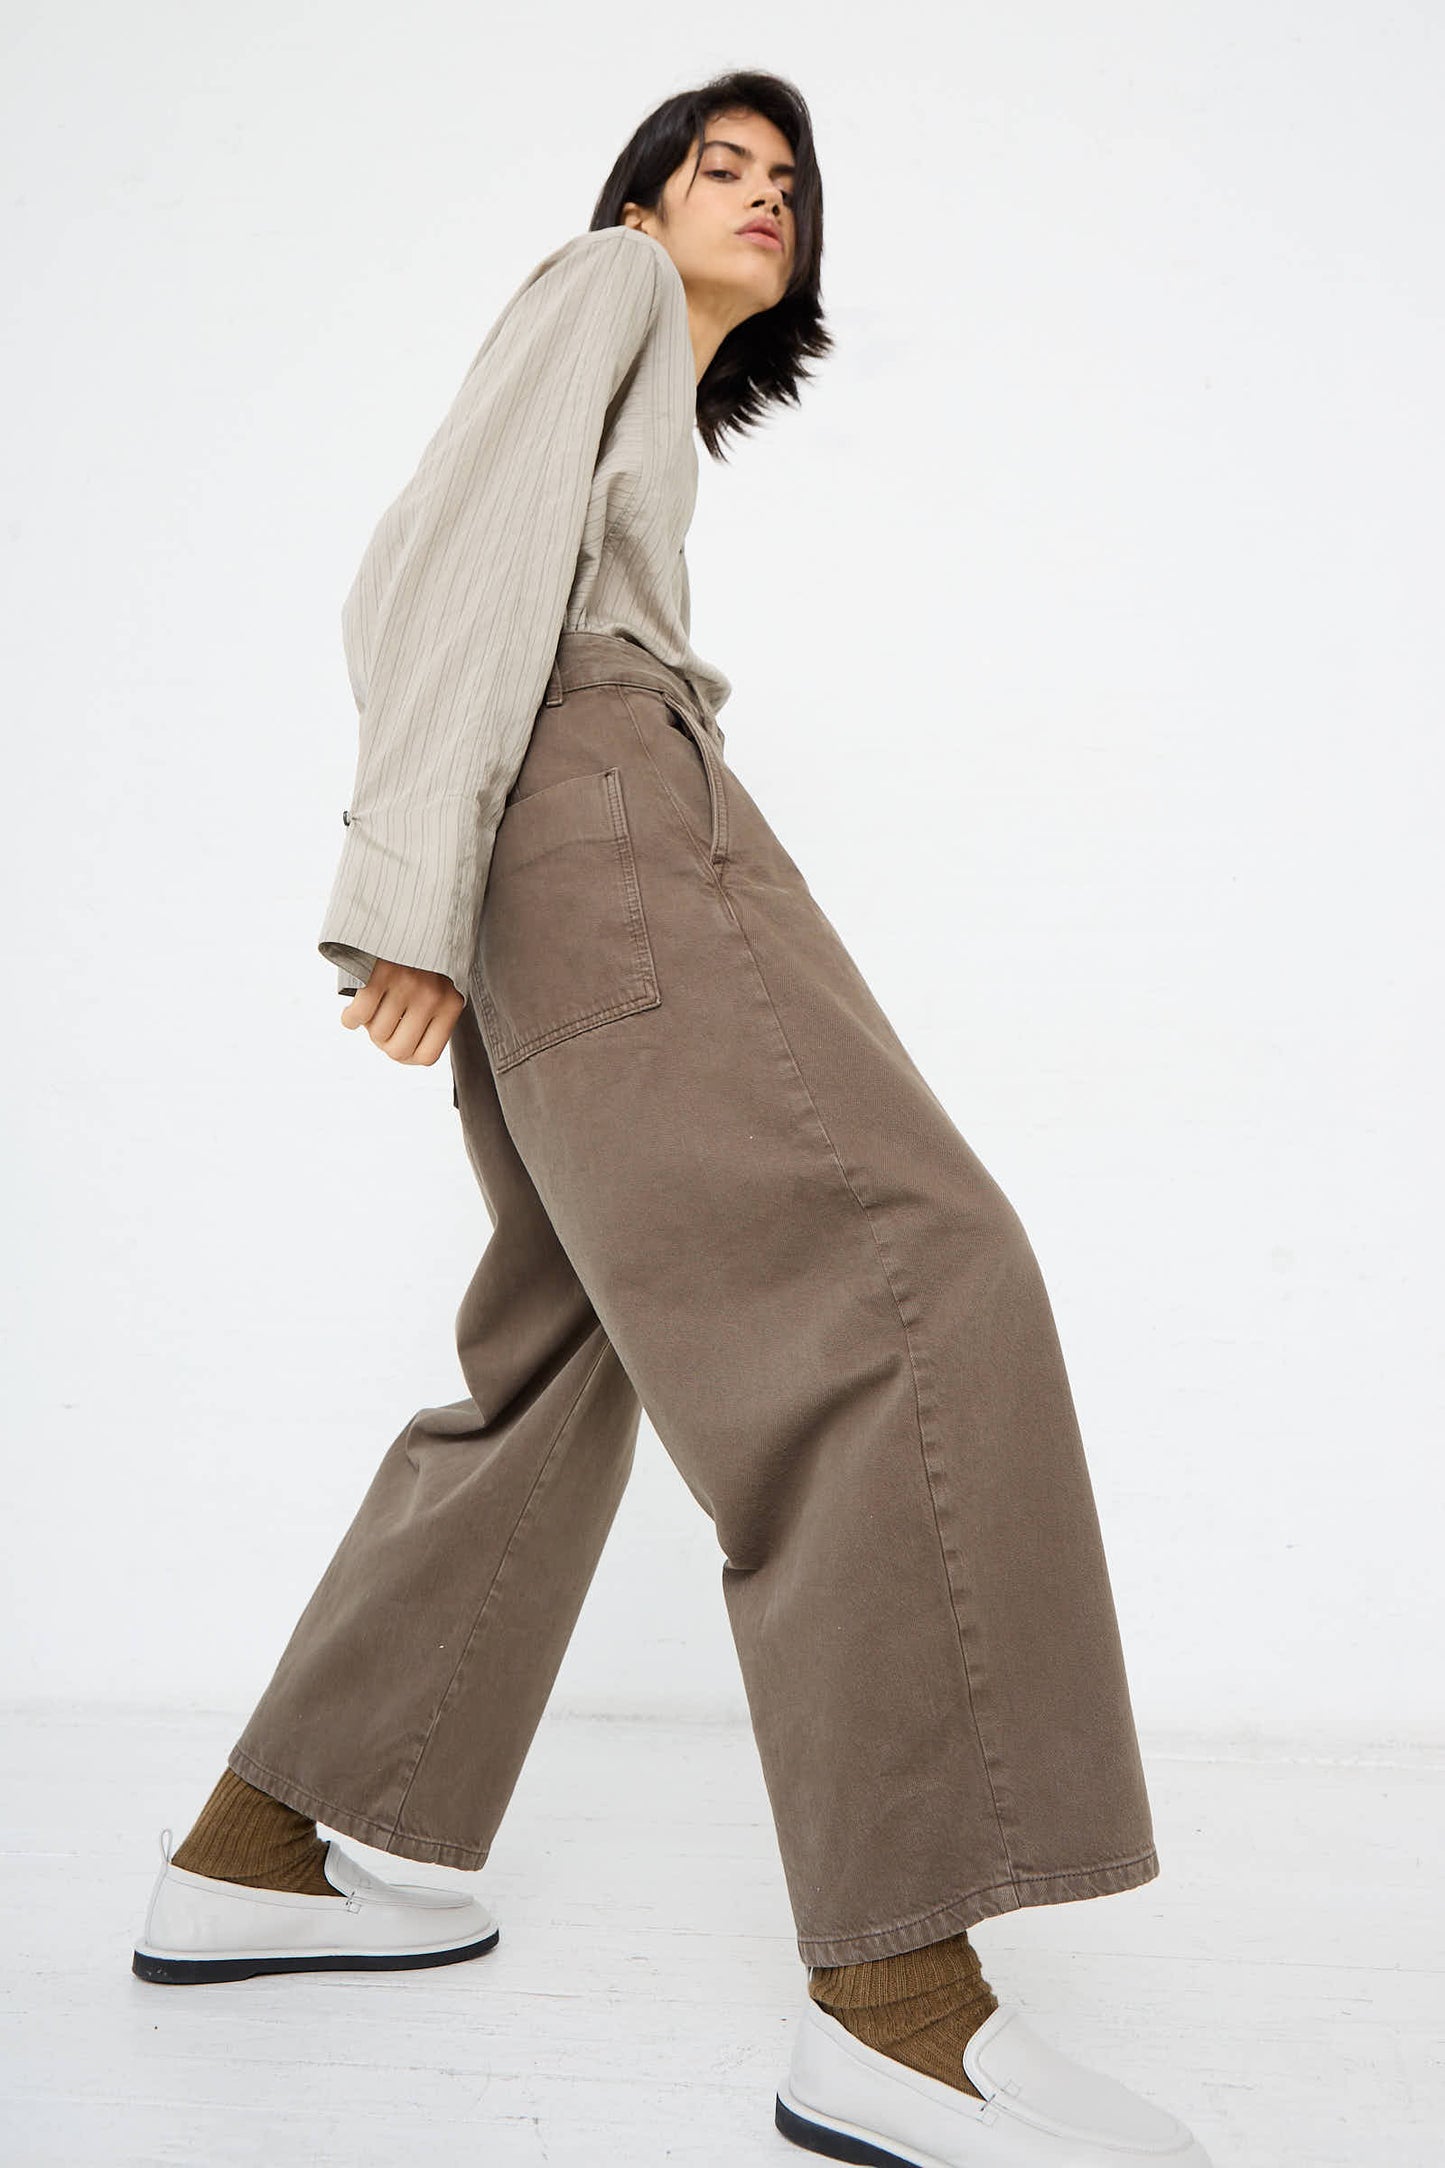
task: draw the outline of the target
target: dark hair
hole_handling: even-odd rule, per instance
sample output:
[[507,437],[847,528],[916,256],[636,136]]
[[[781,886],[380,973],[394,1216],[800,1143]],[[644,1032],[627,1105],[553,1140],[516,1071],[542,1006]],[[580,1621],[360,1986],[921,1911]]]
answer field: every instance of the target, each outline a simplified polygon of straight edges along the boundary
[[755,427],[769,404],[785,401],[798,405],[798,384],[811,378],[804,359],[825,356],[835,344],[824,324],[820,295],[822,243],[822,190],[808,108],[799,90],[790,81],[769,73],[733,70],[665,100],[638,127],[616,161],[597,199],[589,231],[620,224],[625,203],[658,210],[665,182],[695,148],[698,156],[710,122],[723,112],[746,108],[770,120],[788,140],[797,170],[791,186],[796,255],[785,294],[777,304],[744,320],[723,339],[696,389],[697,428],[711,457],[721,461],[724,434]]

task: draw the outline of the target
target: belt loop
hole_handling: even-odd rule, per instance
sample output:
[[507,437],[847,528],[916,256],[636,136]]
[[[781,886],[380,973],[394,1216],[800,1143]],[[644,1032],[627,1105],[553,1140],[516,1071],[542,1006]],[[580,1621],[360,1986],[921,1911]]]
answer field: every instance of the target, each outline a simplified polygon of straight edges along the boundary
[[543,704],[549,707],[562,704],[564,692],[559,661],[554,659],[549,675]]

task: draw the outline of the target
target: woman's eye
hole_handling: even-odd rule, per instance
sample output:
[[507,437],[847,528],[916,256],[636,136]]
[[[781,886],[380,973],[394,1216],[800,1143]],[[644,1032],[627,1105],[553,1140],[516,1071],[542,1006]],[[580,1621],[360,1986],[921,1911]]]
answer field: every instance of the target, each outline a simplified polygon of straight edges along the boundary
[[[735,173],[727,169],[704,169],[706,176],[729,180],[734,180],[740,177]],[[784,191],[782,195],[782,201],[787,208],[792,209],[794,200],[792,192]]]

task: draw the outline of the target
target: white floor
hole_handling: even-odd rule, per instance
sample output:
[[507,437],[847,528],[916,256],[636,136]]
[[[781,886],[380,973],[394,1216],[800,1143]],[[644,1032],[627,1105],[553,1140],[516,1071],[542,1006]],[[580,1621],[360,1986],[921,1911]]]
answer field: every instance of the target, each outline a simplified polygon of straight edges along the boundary
[[[474,1879],[347,1845],[379,1873],[476,1887],[500,1918],[499,1945],[468,1965],[408,1974],[304,1976],[184,1989],[143,1984],[128,1968],[167,1822],[180,1840],[218,1773],[244,1714],[66,1709],[9,1712],[3,1766],[5,1976],[0,2158],[7,2168],[213,2168],[230,2163],[349,2168],[609,2168],[614,2163],[745,2168],[813,2159],[774,2130],[771,2108],[805,1990],[755,1749],[745,1728],[546,1718],[486,1868]],[[972,1933],[996,1994],[1020,2002],[1057,2045],[1169,2105],[1194,2127],[1219,2168],[1434,2168],[1445,2156],[1445,1961],[1438,1879],[1445,1762],[1422,1754],[1373,1765],[1221,1760],[1147,1756],[1163,1873],[1144,1890],[982,1922]]]

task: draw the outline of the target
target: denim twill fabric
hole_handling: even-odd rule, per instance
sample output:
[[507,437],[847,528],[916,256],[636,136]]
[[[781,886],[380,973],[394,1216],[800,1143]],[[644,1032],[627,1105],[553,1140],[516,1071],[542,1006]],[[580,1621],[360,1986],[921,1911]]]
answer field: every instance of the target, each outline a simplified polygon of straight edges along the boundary
[[1152,1880],[1159,1865],[1096,1506],[1050,1300],[1020,1219],[912,1061],[790,856],[723,757],[723,734],[686,679],[622,637],[566,632],[497,833],[469,999],[449,1045],[464,1144],[494,1228],[456,1318],[465,1399],[416,1412],[387,1452],[228,1760],[237,1773],[345,1834],[414,1860],[481,1867],[515,1785],[631,1470],[642,1409],[718,1533],[722,1584],[804,1963],[830,1965],[898,1953],[1012,1909],[1119,1892]]

